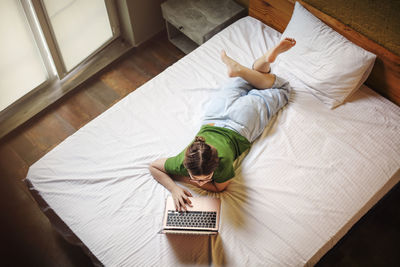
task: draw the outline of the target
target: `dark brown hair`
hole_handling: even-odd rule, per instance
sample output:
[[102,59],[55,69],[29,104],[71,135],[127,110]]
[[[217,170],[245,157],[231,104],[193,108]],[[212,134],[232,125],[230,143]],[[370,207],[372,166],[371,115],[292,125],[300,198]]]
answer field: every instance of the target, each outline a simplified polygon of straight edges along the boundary
[[208,175],[212,173],[217,167],[219,162],[218,153],[216,149],[205,143],[205,138],[200,136],[196,136],[194,142],[186,149],[184,162],[183,163],[186,169],[193,175]]

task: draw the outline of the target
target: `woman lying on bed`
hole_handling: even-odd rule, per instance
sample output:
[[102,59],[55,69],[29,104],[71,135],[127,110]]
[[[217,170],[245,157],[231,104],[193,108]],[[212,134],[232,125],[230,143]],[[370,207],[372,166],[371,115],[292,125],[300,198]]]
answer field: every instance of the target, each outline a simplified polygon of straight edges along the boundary
[[221,89],[218,95],[212,99],[205,111],[202,127],[191,144],[175,157],[158,159],[151,164],[149,169],[153,177],[171,192],[177,210],[186,210],[186,205],[192,206],[188,197],[192,196],[190,192],[177,185],[173,180],[183,181],[207,190],[215,192],[223,191],[227,187],[234,175],[233,162],[245,151],[250,148],[251,143],[261,134],[272,116],[288,102],[290,87],[286,81],[270,73],[270,65],[279,54],[288,50],[296,44],[294,39],[286,38],[260,58],[255,61],[252,69],[244,67],[226,55],[225,51],[221,51],[221,58],[227,67],[229,77],[236,77]]

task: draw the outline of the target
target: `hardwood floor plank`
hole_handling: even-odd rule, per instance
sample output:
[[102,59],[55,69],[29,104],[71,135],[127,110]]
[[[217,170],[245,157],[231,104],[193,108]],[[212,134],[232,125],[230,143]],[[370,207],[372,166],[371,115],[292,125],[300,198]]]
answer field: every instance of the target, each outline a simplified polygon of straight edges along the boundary
[[139,52],[138,50],[127,59],[127,62],[136,68],[142,74],[146,76],[150,79],[159,74],[162,70],[158,64],[153,61],[149,55],[150,51],[148,50],[147,50]]
[[115,91],[120,97],[121,98],[125,96],[136,89],[137,87],[128,80],[120,71],[116,70],[112,70],[102,74],[100,78],[102,82]]
[[6,177],[17,180],[21,180],[25,177],[28,170],[28,163],[22,159],[14,149],[13,150],[12,144],[8,143],[2,143],[0,146],[0,179],[5,179]]
[[100,80],[96,80],[90,84],[86,90],[86,94],[87,94],[93,99],[94,99],[102,104],[103,104],[106,109],[110,107],[121,99],[121,96],[115,91],[111,88],[109,87]]
[[157,56],[155,55],[156,53],[154,52],[155,48],[155,44],[153,43],[146,52],[147,53],[143,53],[141,58],[149,64],[153,65],[152,66],[152,69],[154,69],[154,73],[152,74],[156,75],[169,66],[169,65],[159,60]]
[[[58,108],[56,112],[60,116],[70,123],[76,130],[80,128],[102,111],[99,111],[93,114],[92,108],[91,110],[89,107],[90,113],[84,110],[88,106],[82,103],[85,99],[85,95],[83,91],[79,94],[74,94],[73,96],[69,96]],[[89,101],[91,100],[86,100]],[[94,104],[89,104],[92,105]]]
[[103,104],[92,97],[86,92],[85,88],[80,88],[74,92],[66,98],[62,100],[56,110],[57,114],[67,121],[77,130],[96,117],[102,113],[107,107]]
[[52,108],[52,110],[38,117],[33,125],[26,130],[26,135],[34,145],[36,149],[40,150],[42,156],[70,135],[76,131],[74,127],[56,113],[56,108]]
[[150,78],[142,76],[144,75],[129,63],[129,61],[125,60],[124,60],[117,69],[119,73],[129,80],[130,83],[135,87],[137,87],[135,89],[139,87],[148,81]]
[[[23,131],[21,133],[13,137],[8,143],[11,148],[12,146],[12,148],[21,160],[28,166],[32,165],[39,158],[44,154],[39,150],[37,148],[26,135]],[[19,168],[15,166],[9,166],[10,170],[17,169]]]
[[[184,53],[179,50],[175,51],[175,53],[171,53],[171,47],[167,44],[155,41],[153,46],[151,48],[151,52],[156,60],[163,63],[165,67],[169,67],[185,55]],[[173,47],[174,50],[177,47]]]

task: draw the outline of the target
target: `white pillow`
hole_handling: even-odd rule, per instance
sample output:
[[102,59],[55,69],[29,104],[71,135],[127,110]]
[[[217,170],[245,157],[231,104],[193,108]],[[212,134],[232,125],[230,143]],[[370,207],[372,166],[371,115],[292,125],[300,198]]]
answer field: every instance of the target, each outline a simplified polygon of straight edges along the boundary
[[304,82],[313,95],[315,96],[330,108],[334,108],[343,103],[346,98],[353,93],[364,83],[371,71],[376,57],[375,55],[354,44],[325,24],[308,11],[300,4],[296,2],[293,14],[289,23],[282,35],[282,39],[286,37],[294,38],[296,41],[296,45],[288,51],[278,56],[276,63],[291,73]]

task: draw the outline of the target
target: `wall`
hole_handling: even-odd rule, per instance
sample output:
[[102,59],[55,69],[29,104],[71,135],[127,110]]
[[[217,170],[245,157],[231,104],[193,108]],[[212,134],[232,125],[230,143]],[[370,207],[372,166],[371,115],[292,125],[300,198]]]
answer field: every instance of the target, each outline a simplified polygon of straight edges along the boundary
[[116,0],[116,2],[121,29],[121,36],[132,45],[137,46],[149,39],[159,32],[165,27],[165,23],[161,13],[161,8],[160,6],[163,0]]
[[[314,7],[335,18],[359,32],[379,44],[398,55],[400,55],[400,0],[303,0]],[[236,2],[248,7],[249,3],[249,0],[236,0]]]

